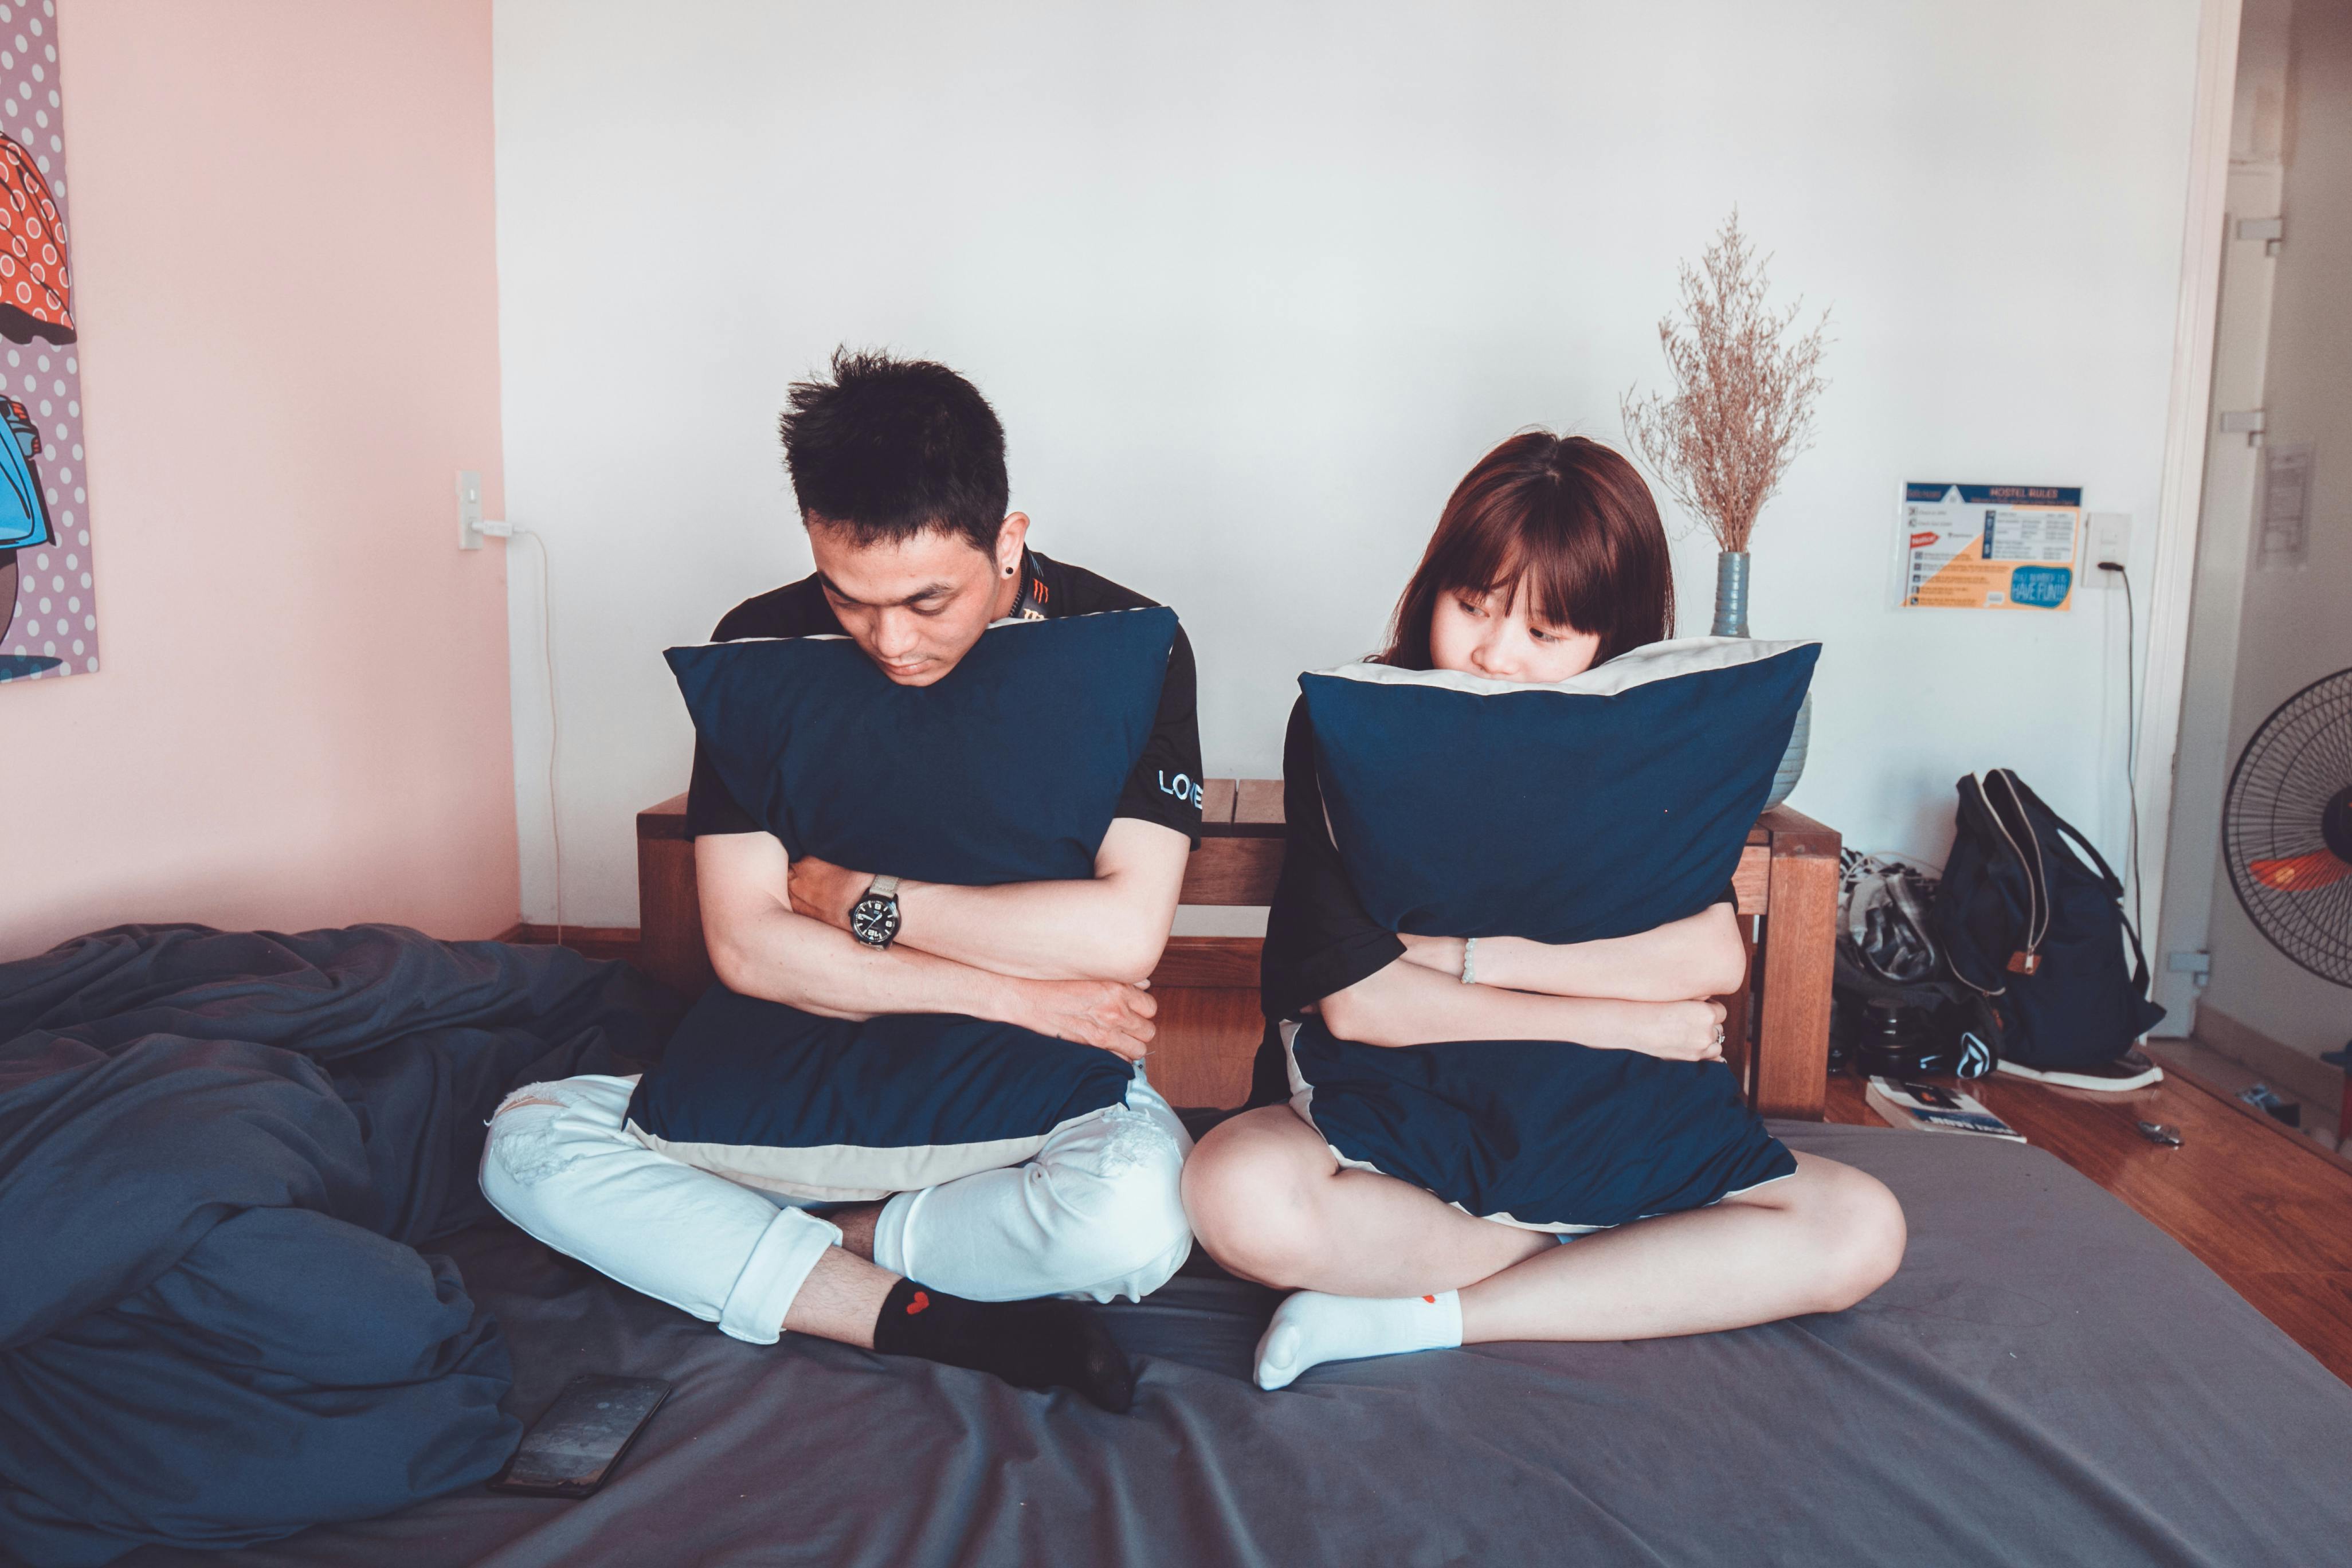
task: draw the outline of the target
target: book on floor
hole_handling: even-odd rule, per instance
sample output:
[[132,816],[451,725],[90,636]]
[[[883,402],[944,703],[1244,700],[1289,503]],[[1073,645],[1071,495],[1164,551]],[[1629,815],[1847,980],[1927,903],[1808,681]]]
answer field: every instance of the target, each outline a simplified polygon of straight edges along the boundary
[[1993,1138],[2022,1143],[2027,1140],[1973,1097],[1952,1087],[1874,1077],[1867,1079],[1865,1097],[1872,1109],[1892,1126],[1920,1131]]

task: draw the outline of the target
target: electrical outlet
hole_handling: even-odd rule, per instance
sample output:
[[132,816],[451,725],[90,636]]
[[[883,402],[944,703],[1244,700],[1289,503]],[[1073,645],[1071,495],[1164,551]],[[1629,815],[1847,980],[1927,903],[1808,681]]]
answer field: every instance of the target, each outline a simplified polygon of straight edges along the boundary
[[2118,585],[2117,574],[2099,570],[2102,563],[2110,562],[2128,567],[2132,515],[2115,513],[2089,513],[2084,520],[2088,533],[2088,548],[2085,558],[2085,574],[2094,586],[2111,587]]
[[479,529],[483,519],[480,472],[473,470],[461,470],[457,474],[456,486],[458,506],[459,550],[464,551],[478,551],[483,548],[483,536]]

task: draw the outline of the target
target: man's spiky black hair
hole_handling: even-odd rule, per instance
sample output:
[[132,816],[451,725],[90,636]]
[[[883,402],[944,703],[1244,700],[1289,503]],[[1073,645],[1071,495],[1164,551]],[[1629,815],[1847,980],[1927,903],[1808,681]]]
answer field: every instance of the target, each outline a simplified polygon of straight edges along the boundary
[[793,384],[779,424],[789,472],[804,521],[847,526],[865,542],[900,540],[930,529],[962,537],[985,553],[992,552],[1010,500],[1002,425],[973,384],[943,364],[843,348],[831,358],[831,379]]

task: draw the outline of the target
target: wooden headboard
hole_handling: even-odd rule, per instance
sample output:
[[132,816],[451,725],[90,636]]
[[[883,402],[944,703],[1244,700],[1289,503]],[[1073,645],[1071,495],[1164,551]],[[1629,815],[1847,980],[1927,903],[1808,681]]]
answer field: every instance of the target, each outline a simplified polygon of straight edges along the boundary
[[[1783,805],[1767,810],[1751,831],[1733,881],[1738,910],[1753,954],[1747,990],[1721,999],[1729,1010],[1727,1055],[1759,1113],[1820,1121],[1824,1112],[1840,837],[1835,831]],[[1285,829],[1280,780],[1205,780],[1202,841],[1189,861],[1181,901],[1190,905],[1255,907],[1270,903],[1282,864]],[[686,834],[683,793],[638,814],[637,824],[642,965],[656,978],[687,995],[698,994],[714,981],[702,931],[691,842]],[[1255,942],[1253,939],[1175,937],[1153,976],[1155,987],[1255,987]],[[1181,1040],[1166,1040],[1160,1049],[1181,1050]]]

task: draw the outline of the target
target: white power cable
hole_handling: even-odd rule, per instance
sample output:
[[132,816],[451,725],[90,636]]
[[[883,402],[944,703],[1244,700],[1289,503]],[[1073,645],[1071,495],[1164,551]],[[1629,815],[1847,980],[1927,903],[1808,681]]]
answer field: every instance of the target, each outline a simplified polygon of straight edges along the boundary
[[2127,866],[2134,909],[2133,929],[2146,940],[2151,940],[2143,932],[2144,916],[2141,900],[2140,847],[2137,793],[2137,740],[2139,725],[2138,700],[2136,686],[2136,615],[2128,571],[2122,563],[2101,563],[2100,570],[2114,573],[2122,587],[2126,611],[2126,639],[2125,670],[2126,689],[2126,762],[2128,842]]

